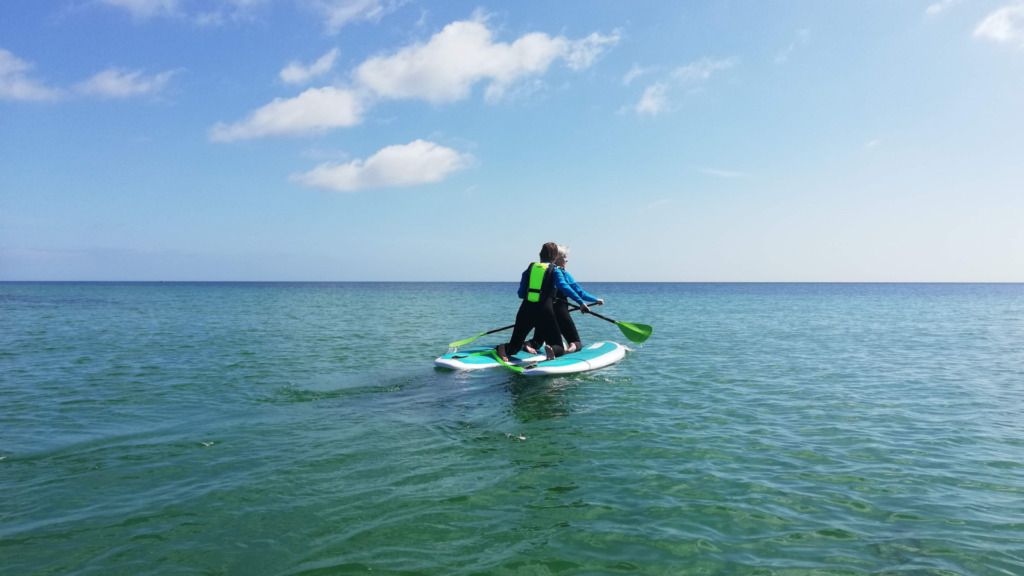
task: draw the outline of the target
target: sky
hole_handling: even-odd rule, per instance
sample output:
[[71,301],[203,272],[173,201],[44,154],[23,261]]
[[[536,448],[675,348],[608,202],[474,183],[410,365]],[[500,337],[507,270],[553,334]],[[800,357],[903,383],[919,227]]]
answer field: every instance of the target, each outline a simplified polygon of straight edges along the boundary
[[0,3],[0,280],[365,281],[515,281],[546,241],[570,246],[569,269],[580,282],[1024,282],[1024,0],[764,0],[707,2],[592,0],[494,2],[376,0],[6,0]]

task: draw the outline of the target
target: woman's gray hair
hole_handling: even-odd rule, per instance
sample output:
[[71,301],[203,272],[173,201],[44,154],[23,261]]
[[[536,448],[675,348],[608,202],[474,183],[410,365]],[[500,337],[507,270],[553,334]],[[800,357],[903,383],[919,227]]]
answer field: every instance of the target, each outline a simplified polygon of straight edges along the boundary
[[557,245],[558,255],[564,258],[568,256],[569,250],[570,249],[566,246],[562,245]]

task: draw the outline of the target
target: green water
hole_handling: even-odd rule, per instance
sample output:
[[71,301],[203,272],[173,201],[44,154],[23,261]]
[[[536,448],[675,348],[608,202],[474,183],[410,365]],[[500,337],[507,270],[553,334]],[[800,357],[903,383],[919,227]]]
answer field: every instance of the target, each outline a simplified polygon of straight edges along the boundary
[[594,318],[576,318],[584,341],[616,340],[632,348],[623,361],[602,371],[565,377],[525,378],[501,370],[457,374],[432,367],[448,342],[511,323],[518,305],[513,284],[0,284],[0,573],[15,574],[680,574],[800,575],[919,574],[1024,575],[1024,285],[796,285],[586,284],[587,290],[608,300],[601,313],[619,320],[652,324],[656,332],[642,347],[627,342],[615,326]]

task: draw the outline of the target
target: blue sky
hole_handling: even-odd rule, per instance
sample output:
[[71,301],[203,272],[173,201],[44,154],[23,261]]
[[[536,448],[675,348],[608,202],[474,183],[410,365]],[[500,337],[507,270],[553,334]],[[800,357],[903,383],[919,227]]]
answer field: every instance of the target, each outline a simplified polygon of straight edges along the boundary
[[8,0],[0,4],[0,280],[371,280],[514,281],[547,240],[571,246],[570,270],[582,281],[1024,281],[1024,0],[622,2],[618,1],[479,3],[382,0]]

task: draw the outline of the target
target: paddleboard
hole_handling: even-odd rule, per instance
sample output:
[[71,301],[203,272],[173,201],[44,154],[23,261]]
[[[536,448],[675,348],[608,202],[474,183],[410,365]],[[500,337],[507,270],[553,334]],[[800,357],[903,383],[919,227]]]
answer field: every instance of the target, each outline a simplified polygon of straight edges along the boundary
[[580,351],[568,354],[550,361],[542,361],[530,366],[525,366],[521,374],[528,376],[566,374],[588,371],[608,366],[621,360],[625,356],[626,348],[614,342],[605,341],[596,343],[586,346]]
[[[486,352],[494,347],[472,347],[458,350],[457,352],[447,354],[435,360],[435,365],[439,367],[457,370],[475,370],[500,367],[501,365],[496,359],[489,355],[473,355],[479,352]],[[524,350],[510,358],[509,364],[518,365],[534,364],[546,359],[545,354],[532,355]]]

